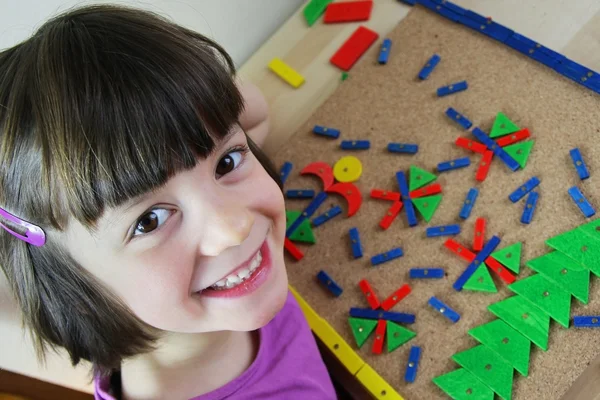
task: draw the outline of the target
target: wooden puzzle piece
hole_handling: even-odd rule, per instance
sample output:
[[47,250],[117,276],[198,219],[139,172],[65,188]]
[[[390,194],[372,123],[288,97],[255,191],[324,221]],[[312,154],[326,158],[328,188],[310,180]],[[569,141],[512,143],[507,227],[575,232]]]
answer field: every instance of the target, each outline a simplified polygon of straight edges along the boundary
[[546,240],[546,244],[552,248],[563,253],[572,259],[588,268],[593,273],[597,276],[600,276],[600,243],[595,239],[585,232],[587,230],[575,229]]
[[449,396],[453,399],[458,400],[494,400],[494,392],[484,384],[475,376],[464,368],[460,368],[444,375],[439,376],[433,379],[434,383]]
[[534,343],[544,351],[548,350],[548,340],[550,320],[548,315],[520,296],[513,296],[506,299],[488,306],[488,310],[524,336]]
[[531,140],[520,143],[513,144],[508,146],[504,147],[504,150],[514,159],[518,162],[521,168],[525,168],[533,146],[535,141]]
[[[290,235],[289,239],[293,241],[309,243],[313,244],[317,242],[316,241],[311,227],[310,220],[305,219],[294,232]],[[295,220],[301,215],[301,211],[286,211],[286,229],[288,229]]]
[[522,243],[519,242],[494,252],[490,256],[499,262],[512,271],[518,274],[520,269],[520,264],[522,248]]
[[436,175],[421,168],[411,165],[409,171],[409,192],[420,188],[430,183],[435,181],[438,177]]
[[469,278],[463,287],[463,289],[467,290],[485,292],[492,293],[496,293],[497,289],[490,274],[486,265],[482,263],[476,270],[474,274]]
[[372,320],[360,318],[356,318],[350,317],[348,320],[350,324],[353,335],[356,341],[358,347],[361,348],[364,343],[372,332],[374,331],[377,324],[377,320]]
[[494,351],[514,367],[522,376],[527,376],[530,358],[530,341],[503,321],[499,319],[487,323],[476,327],[470,330],[468,334],[481,343]]
[[516,132],[521,129],[515,124],[503,113],[499,112],[496,117],[492,128],[490,133],[490,137],[493,138],[502,136],[510,134]]
[[556,251],[553,251],[540,257],[528,261],[526,265],[533,270],[543,275],[564,290],[570,293],[582,303],[587,304],[589,300],[590,276],[590,272],[581,266],[564,254]]
[[387,321],[387,330],[386,334],[387,338],[387,347],[388,353],[393,351],[410,340],[416,336],[416,333],[397,324],[391,321]]
[[420,213],[425,221],[428,222],[431,220],[437,209],[442,199],[442,195],[436,195],[432,196],[429,196],[412,199],[412,201],[415,207]]
[[568,329],[570,318],[570,309],[571,297],[569,293],[556,286],[541,274],[534,274],[534,275],[518,281],[508,286],[510,290],[526,299],[545,312],[553,319]]

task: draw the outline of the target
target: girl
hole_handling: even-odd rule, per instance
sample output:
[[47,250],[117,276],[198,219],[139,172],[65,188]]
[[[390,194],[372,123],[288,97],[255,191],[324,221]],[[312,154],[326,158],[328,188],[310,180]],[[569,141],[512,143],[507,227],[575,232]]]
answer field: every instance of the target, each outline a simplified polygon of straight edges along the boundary
[[250,137],[264,138],[267,129],[265,104],[255,90],[239,90],[234,80],[234,66],[226,51],[207,38],[148,12],[114,6],[91,6],[70,11],[45,23],[30,39],[0,54],[0,228],[0,261],[42,357],[45,350],[59,346],[66,349],[74,365],[88,359],[94,366],[96,399],[324,399],[335,398],[334,390],[304,317],[288,291],[283,252],[285,225],[284,201],[275,171]]

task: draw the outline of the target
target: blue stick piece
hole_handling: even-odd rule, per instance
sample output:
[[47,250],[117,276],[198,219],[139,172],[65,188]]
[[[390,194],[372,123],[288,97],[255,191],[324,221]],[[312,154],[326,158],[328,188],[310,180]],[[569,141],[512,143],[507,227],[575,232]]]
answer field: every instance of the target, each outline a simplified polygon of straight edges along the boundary
[[345,140],[340,143],[340,148],[344,150],[365,150],[370,148],[370,142],[367,140]]
[[600,316],[574,316],[573,319],[573,326],[575,327],[584,328],[582,327],[589,328],[599,328],[600,326]]
[[379,265],[386,262],[403,256],[403,252],[401,248],[395,248],[386,252],[376,255],[371,258],[371,264],[374,266]]
[[454,323],[458,322],[460,319],[460,315],[446,304],[440,300],[433,296],[429,299],[428,304],[433,308],[439,312],[444,316]]
[[340,137],[340,132],[339,130],[318,125],[315,125],[312,132],[318,135],[332,138],[336,139]]
[[290,162],[285,162],[282,166],[280,170],[280,178],[282,185],[285,184],[285,183],[291,172],[294,165]]
[[477,127],[472,130],[472,134],[490,150],[513,171],[515,171],[520,168],[519,163],[513,158],[500,146],[483,131]]
[[311,202],[304,210],[300,216],[292,223],[286,231],[286,237],[290,237],[301,224],[307,219],[312,217],[312,216],[320,206],[327,198],[327,192],[320,192]]
[[409,354],[407,366],[405,374],[405,381],[408,383],[414,383],[418,370],[419,363],[421,355],[421,348],[418,346],[412,346]]
[[446,115],[451,119],[456,122],[463,127],[463,129],[467,130],[471,128],[472,124],[472,122],[467,118],[463,115],[458,112],[454,109],[450,107],[446,111]]
[[418,269],[414,268],[409,270],[409,277],[412,279],[439,279],[444,278],[445,274],[444,269],[440,268],[422,268]]
[[443,172],[462,168],[466,167],[470,165],[470,161],[469,157],[463,157],[465,158],[461,158],[445,162],[439,163],[437,167],[438,172]]
[[521,199],[525,196],[540,184],[539,179],[535,176],[531,178],[509,195],[509,200],[514,203],[515,203]]
[[470,215],[474,206],[479,193],[478,189],[474,188],[470,188],[468,192],[462,208],[460,212],[459,217],[463,219],[467,219]]
[[450,236],[460,234],[460,225],[456,224],[451,225],[431,227],[426,228],[426,236],[429,237]]
[[314,190],[306,189],[290,189],[286,191],[286,196],[287,198],[296,199],[311,199],[315,197],[315,192]]
[[390,51],[392,44],[392,40],[387,38],[383,40],[378,59],[378,63],[384,65],[382,64],[387,64],[389,57]]
[[359,232],[357,228],[354,227],[349,230],[349,234],[351,243],[352,252],[355,259],[360,258],[363,256],[363,252],[361,243],[360,238]]
[[330,220],[336,216],[342,213],[342,209],[338,206],[334,206],[324,213],[316,217],[312,220],[312,225],[315,227],[319,226]]
[[417,0],[399,0],[402,2],[408,5],[413,6],[415,5]]
[[406,177],[403,171],[396,172],[396,177],[401,194],[409,226],[417,226],[418,222],[416,215],[415,209],[409,194],[409,189]]
[[376,319],[382,319],[395,322],[406,324],[411,324],[415,322],[416,318],[414,314],[402,313],[379,310],[356,308],[352,307],[349,312],[350,316],[355,318]]
[[460,16],[458,22],[479,32],[503,43],[514,33],[514,31],[497,23],[494,22],[490,19],[481,20],[479,14],[476,18],[472,17],[477,14],[467,11],[466,10],[465,14]]
[[569,151],[571,157],[580,179],[583,180],[587,179],[590,175],[588,170],[582,158],[579,148],[575,148]]
[[397,153],[416,154],[418,151],[418,145],[416,144],[393,143],[392,143],[389,143],[387,148],[389,152]]
[[538,192],[533,191],[529,193],[527,198],[521,218],[521,223],[526,224],[530,224],[534,214],[539,196]]
[[461,81],[445,86],[441,87],[437,89],[437,93],[438,97],[442,97],[448,95],[467,90],[468,86],[467,81]]
[[434,54],[428,61],[422,69],[418,75],[419,79],[424,80],[428,78],[440,61],[441,59],[440,55]]
[[468,266],[454,283],[453,288],[457,291],[461,291],[468,280],[475,272],[480,265],[485,261],[496,248],[500,244],[500,239],[494,235],[485,245],[481,251],[477,254],[475,258]]
[[343,290],[325,271],[321,270],[317,275],[318,280],[335,296],[338,297],[342,294]]
[[587,200],[578,187],[574,186],[567,190],[572,199],[586,218],[589,218],[595,215],[595,210],[592,206],[590,202]]

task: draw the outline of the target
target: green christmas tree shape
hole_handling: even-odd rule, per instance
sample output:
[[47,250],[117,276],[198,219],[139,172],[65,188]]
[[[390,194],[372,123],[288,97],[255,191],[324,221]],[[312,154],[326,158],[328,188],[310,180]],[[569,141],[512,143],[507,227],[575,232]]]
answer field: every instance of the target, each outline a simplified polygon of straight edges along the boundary
[[427,185],[428,184],[435,181],[438,177],[434,174],[418,167],[411,165],[409,171],[409,190],[412,191]]
[[497,289],[490,274],[486,265],[483,262],[476,270],[473,275],[469,278],[463,287],[466,290],[486,292],[492,293],[496,293]]
[[533,146],[535,141],[533,140],[523,142],[514,144],[504,147],[504,150],[513,158],[519,163],[520,167],[524,169],[526,165]]
[[529,277],[516,282],[508,286],[510,290],[526,299],[546,313],[557,322],[567,328],[569,328],[571,295],[565,291],[556,286],[541,274],[534,274]]
[[456,354],[451,358],[459,365],[473,374],[483,382],[502,398],[506,400],[510,400],[511,398],[513,379],[513,367],[499,355],[484,345],[479,345],[465,351]]
[[[310,220],[306,219],[300,225],[290,236],[289,239],[293,241],[303,242],[312,244],[316,243],[316,241],[311,227]],[[286,229],[301,215],[301,211],[286,211]]]
[[530,341],[499,318],[490,322],[472,329],[467,333],[475,339],[495,352],[506,361],[523,376],[527,376],[530,357]]
[[458,400],[494,400],[494,392],[471,373],[465,369],[461,368],[435,378],[432,380],[436,385],[453,399]]
[[490,256],[512,271],[518,274],[520,270],[520,262],[521,258],[522,244],[519,242],[494,252]]
[[424,197],[412,199],[412,201],[415,207],[420,213],[422,215],[426,222],[429,222],[432,218],[440,203],[442,199],[442,195],[433,195]]
[[490,135],[491,138],[495,138],[519,131],[520,128],[509,119],[506,115],[501,112],[499,112],[496,117],[491,130]]
[[573,295],[577,299],[586,305],[589,300],[590,274],[589,270],[580,265],[564,254],[557,251],[553,251],[544,255],[528,261],[526,265],[533,270],[543,275],[559,287]]
[[594,237],[588,233],[590,228],[582,227],[564,233],[546,240],[546,244],[552,248],[564,254],[578,263],[583,265],[597,276],[600,276],[600,245]]

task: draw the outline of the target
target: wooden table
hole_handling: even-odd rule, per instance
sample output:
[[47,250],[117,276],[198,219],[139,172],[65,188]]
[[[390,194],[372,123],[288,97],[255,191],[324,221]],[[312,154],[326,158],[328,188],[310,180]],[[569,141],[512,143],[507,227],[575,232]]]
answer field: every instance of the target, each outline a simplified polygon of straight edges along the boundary
[[[265,145],[265,150],[272,154],[278,150],[310,115],[332,94],[341,82],[341,71],[327,61],[359,24],[324,25],[320,21],[310,28],[306,25],[300,9],[255,54],[239,71],[242,78],[254,82],[264,93],[271,107],[272,131]],[[490,16],[500,23],[592,69],[600,71],[600,2],[589,0],[574,2],[563,0],[528,1],[506,0],[454,0],[457,4],[481,14]],[[376,0],[370,21],[362,24],[376,31],[384,38],[412,8],[394,0]],[[600,385],[595,377],[600,364],[600,360],[595,360],[573,385],[564,398],[569,399],[600,399]],[[268,70],[266,66],[273,57],[279,57],[301,73],[307,82],[299,89],[293,89]],[[334,366],[334,375],[340,366]],[[392,46],[403,46],[400,42]],[[356,385],[350,385],[355,391]]]

